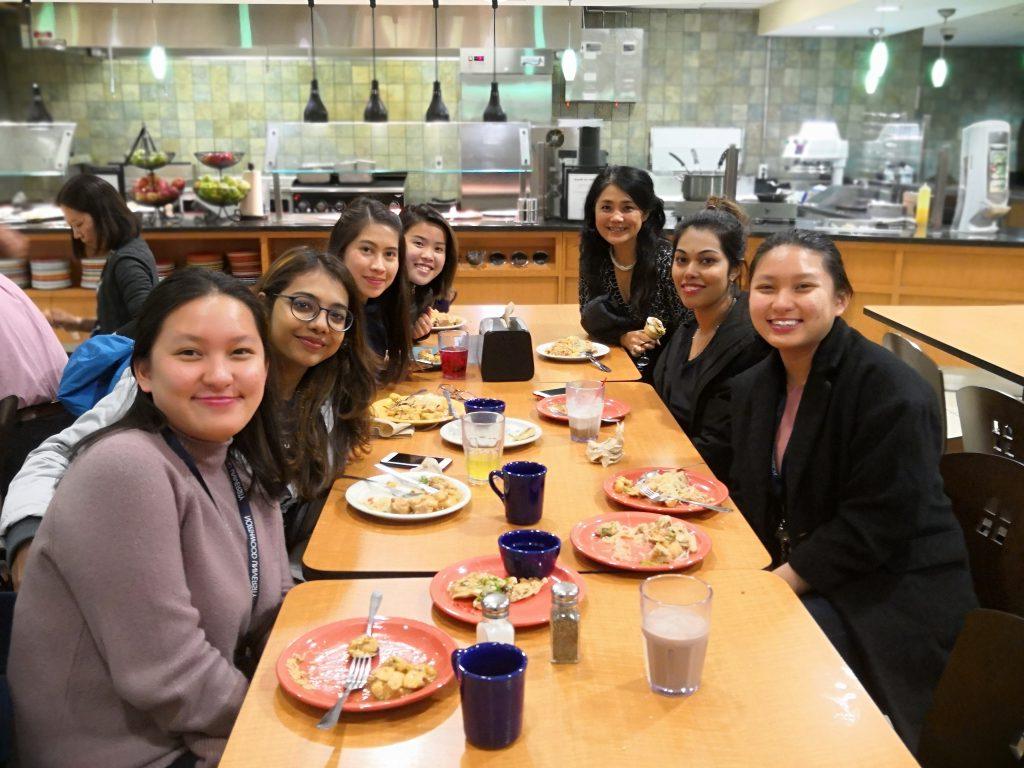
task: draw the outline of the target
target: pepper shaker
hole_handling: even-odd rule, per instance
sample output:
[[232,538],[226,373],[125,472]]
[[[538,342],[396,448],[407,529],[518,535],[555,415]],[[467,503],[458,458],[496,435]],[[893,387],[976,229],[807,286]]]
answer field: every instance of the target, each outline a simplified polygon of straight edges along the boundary
[[551,631],[552,652],[551,657],[552,663],[578,663],[580,659],[579,642],[580,615],[578,602],[579,588],[575,583],[567,581],[557,582],[552,588]]

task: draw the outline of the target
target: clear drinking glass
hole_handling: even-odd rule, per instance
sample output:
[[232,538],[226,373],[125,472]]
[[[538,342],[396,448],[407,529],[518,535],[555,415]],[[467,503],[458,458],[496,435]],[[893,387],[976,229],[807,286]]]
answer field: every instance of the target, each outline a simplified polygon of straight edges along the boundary
[[490,411],[467,412],[462,418],[462,438],[470,484],[480,485],[487,483],[491,471],[501,467],[504,442],[505,419],[502,414]]
[[705,658],[709,634],[712,590],[708,584],[694,577],[676,574],[667,574],[648,578],[640,585],[645,667],[651,689],[660,694],[686,697],[698,690]]
[[442,379],[465,379],[468,360],[468,334],[465,330],[439,331],[439,352],[441,360]]
[[571,439],[576,442],[585,442],[598,436],[599,428],[604,405],[604,385],[601,381],[570,381],[566,386],[566,407],[569,423]]

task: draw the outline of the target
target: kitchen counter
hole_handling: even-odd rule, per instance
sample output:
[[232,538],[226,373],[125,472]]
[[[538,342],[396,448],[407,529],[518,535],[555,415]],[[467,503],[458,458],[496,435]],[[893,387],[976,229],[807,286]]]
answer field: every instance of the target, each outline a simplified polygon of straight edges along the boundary
[[[337,214],[286,214],[279,220],[272,215],[264,219],[228,220],[210,221],[202,217],[188,216],[165,219],[146,216],[143,225],[145,232],[234,233],[284,233],[293,234],[298,231],[329,232],[337,218]],[[972,234],[953,231],[948,227],[919,234],[913,230],[853,230],[838,223],[834,226],[820,227],[820,220],[798,220],[797,225],[825,232],[839,241],[861,241],[915,243],[935,243],[981,246],[1024,246],[1024,228],[1004,228],[993,234]],[[525,225],[504,221],[473,220],[454,223],[454,229],[461,233],[491,232],[499,233],[578,232],[581,228],[581,222],[550,220],[538,225]],[[14,225],[16,229],[30,235],[68,231],[68,227],[63,220],[36,224]],[[791,228],[785,225],[753,225],[749,234],[754,237],[762,237]]]

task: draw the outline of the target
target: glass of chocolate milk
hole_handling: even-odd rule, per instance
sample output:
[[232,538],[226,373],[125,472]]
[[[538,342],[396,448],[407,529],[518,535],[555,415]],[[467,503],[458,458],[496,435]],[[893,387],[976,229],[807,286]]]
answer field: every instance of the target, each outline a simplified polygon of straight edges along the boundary
[[664,695],[687,696],[695,692],[699,687],[708,641],[712,595],[712,587],[698,579],[687,575],[667,574],[648,578],[640,585],[645,664],[648,681],[653,691]]

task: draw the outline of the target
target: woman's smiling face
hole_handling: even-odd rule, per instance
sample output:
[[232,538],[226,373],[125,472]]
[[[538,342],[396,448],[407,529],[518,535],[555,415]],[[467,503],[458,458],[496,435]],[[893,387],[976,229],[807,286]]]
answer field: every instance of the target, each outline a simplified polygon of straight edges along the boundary
[[405,258],[408,277],[413,284],[422,286],[427,285],[440,274],[445,264],[446,255],[446,240],[445,233],[439,226],[426,222],[419,222],[405,229]]
[[342,261],[352,274],[362,299],[379,298],[395,279],[399,268],[399,233],[387,226],[371,221],[362,229],[358,235],[344,250],[341,255]]

